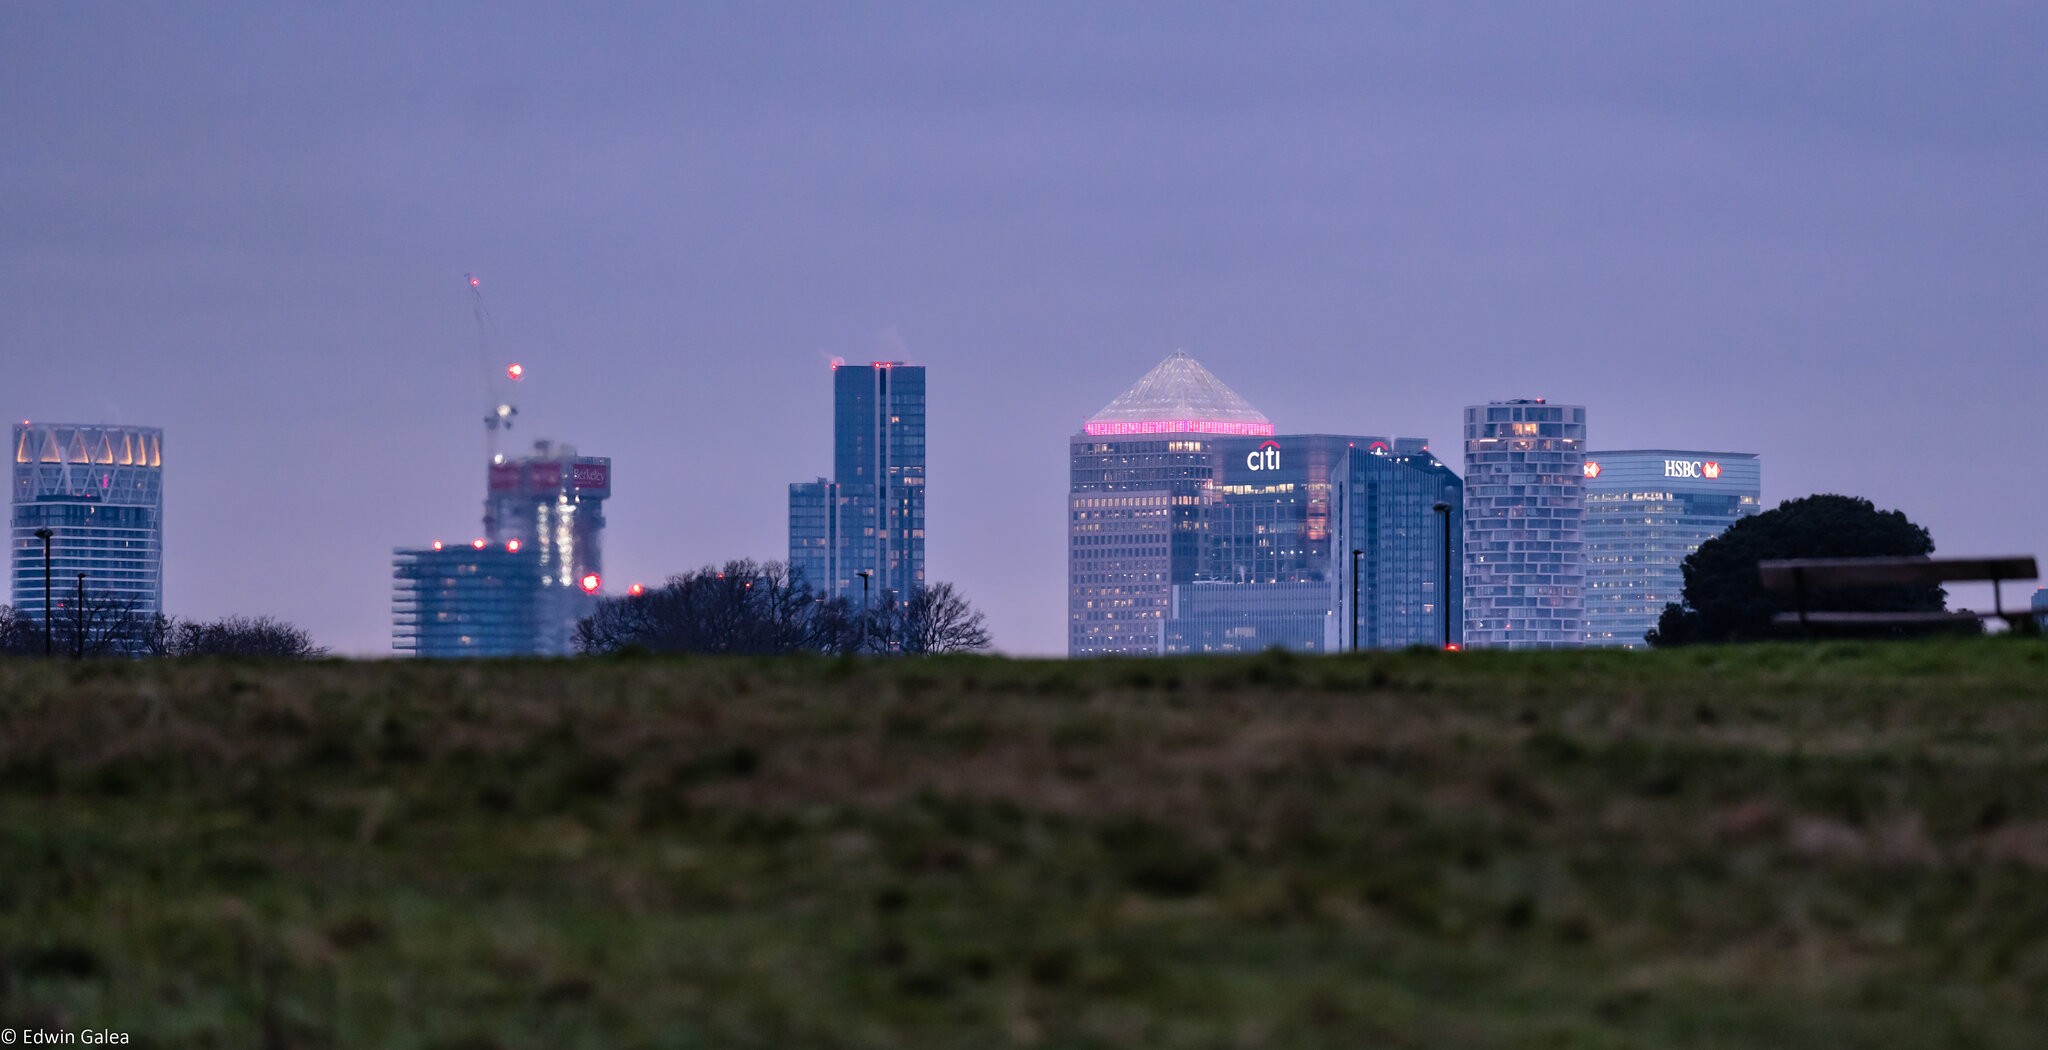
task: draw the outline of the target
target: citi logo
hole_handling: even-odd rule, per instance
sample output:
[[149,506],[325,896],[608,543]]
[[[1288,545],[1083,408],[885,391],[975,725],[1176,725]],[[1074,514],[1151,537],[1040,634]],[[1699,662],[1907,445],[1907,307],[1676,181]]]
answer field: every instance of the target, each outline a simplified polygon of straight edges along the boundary
[[1280,449],[1277,442],[1266,441],[1259,448],[1247,454],[1246,465],[1249,470],[1277,470],[1280,466]]
[[1721,466],[1715,461],[1665,460],[1665,477],[1670,478],[1681,478],[1685,479],[1700,478],[1710,480],[1719,479],[1721,472]]

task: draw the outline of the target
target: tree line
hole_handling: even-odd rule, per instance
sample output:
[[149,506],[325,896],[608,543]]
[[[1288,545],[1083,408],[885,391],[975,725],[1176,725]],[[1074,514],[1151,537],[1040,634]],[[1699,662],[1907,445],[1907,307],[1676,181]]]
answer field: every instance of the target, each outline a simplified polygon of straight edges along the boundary
[[907,595],[884,593],[865,606],[850,597],[827,595],[782,562],[739,559],[681,574],[639,594],[601,599],[592,615],[580,621],[575,642],[584,655],[628,650],[761,655],[808,652],[838,655],[881,654],[937,654],[986,650],[992,642],[984,617],[949,582],[920,586]]
[[57,656],[78,658],[216,656],[291,659],[317,658],[328,654],[303,628],[268,616],[231,616],[213,620],[194,620],[137,611],[135,602],[88,590],[83,601],[68,599],[45,618],[7,606],[0,606],[0,654],[11,656]]

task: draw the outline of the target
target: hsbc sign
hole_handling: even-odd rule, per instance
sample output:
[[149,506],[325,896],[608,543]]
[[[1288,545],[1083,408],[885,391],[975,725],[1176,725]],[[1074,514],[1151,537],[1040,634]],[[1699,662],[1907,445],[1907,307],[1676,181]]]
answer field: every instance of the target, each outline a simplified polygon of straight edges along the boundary
[[1246,467],[1254,471],[1280,469],[1280,449],[1277,442],[1268,441],[1246,455]]
[[1664,476],[1668,478],[1716,480],[1720,477],[1721,467],[1717,461],[1673,460],[1666,459],[1665,464]]

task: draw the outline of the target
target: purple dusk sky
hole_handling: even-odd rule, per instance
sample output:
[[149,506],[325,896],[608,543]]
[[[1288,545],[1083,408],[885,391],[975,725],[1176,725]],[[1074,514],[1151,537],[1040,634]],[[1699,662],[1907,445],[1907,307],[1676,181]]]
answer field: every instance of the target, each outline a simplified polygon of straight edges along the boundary
[[615,461],[606,560],[614,588],[733,556],[784,557],[786,486],[831,470],[829,359],[901,358],[929,366],[929,570],[983,606],[1005,652],[1063,652],[1067,435],[1167,353],[1183,347],[1288,431],[1428,436],[1457,468],[1462,405],[1521,395],[1587,404],[1593,448],[1690,447],[1760,453],[1767,504],[1821,490],[1863,495],[1929,526],[1944,553],[2048,553],[2048,491],[2036,473],[2048,327],[2048,8],[2030,4],[1714,3],[1453,6],[1449,5],[564,5],[550,12],[478,4],[366,6],[8,4],[0,8],[0,409],[16,419],[154,424],[166,428],[167,609],[186,616],[271,613],[298,622],[341,653],[389,653],[390,548],[476,534],[483,483],[480,382],[464,273],[480,274],[507,356],[527,365],[517,440],[551,436]]

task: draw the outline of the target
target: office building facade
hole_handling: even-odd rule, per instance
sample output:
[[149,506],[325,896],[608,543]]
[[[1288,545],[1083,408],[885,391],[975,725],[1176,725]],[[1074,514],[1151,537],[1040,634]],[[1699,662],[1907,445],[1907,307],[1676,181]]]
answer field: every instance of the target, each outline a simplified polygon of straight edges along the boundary
[[16,612],[44,619],[44,549],[36,531],[50,529],[53,602],[60,616],[77,591],[81,572],[89,599],[107,599],[138,616],[155,616],[163,611],[162,553],[163,549],[163,431],[159,428],[93,424],[48,424],[24,422],[13,426],[15,452],[11,528],[11,601]]
[[1220,442],[1227,437],[1270,438],[1275,430],[1269,420],[1187,354],[1177,350],[1087,421],[1070,440],[1069,545],[1069,655],[1159,654],[1174,585],[1194,583],[1202,551],[1203,504],[1215,479]]
[[1432,454],[1422,439],[1372,440],[1349,449],[1333,470],[1331,570],[1338,637],[1331,639],[1331,648],[1379,649],[1424,645],[1463,644],[1463,542],[1464,482]]
[[610,458],[580,455],[572,445],[543,440],[525,457],[498,459],[488,467],[484,538],[489,548],[507,547],[532,563],[538,583],[535,614],[537,633],[529,652],[544,655],[570,655],[577,621],[593,612],[604,573],[603,545],[604,507],[612,492],[612,467]]
[[1583,406],[1550,404],[1540,398],[1474,405],[1465,409],[1465,518],[1464,645],[1522,649],[1574,648],[1584,644],[1584,553],[1586,412]]
[[834,365],[834,477],[789,486],[789,564],[822,594],[860,599],[864,590],[871,601],[902,601],[925,584],[926,368],[899,362],[872,362],[866,366]]
[[[1253,652],[1275,647],[1307,652],[1330,651],[1349,642],[1338,624],[1338,565],[1346,558],[1336,502],[1356,454],[1402,461],[1401,469],[1429,476],[1415,485],[1436,492],[1449,472],[1428,455],[1426,440],[1326,434],[1278,435],[1271,421],[1185,353],[1175,352],[1093,417],[1070,441],[1069,544],[1069,651],[1071,655]],[[1372,472],[1372,522],[1361,504],[1355,528],[1382,550],[1383,537],[1428,532],[1432,513],[1426,500],[1417,521],[1394,524],[1407,505],[1379,498],[1384,479]],[[1426,630],[1426,618],[1412,610],[1387,614],[1416,619],[1410,633]],[[1394,594],[1391,567],[1388,585],[1373,596]]]
[[1755,454],[1683,450],[1653,449],[1588,452],[1585,461],[1585,585],[1586,645],[1646,649],[1645,634],[1656,626],[1666,604],[1683,602],[1683,560],[1699,546],[1760,509],[1760,462]]
[[492,544],[481,539],[468,544],[437,544],[394,551],[393,650],[423,658],[449,658],[557,655],[567,651],[548,641],[560,626],[548,623],[549,603],[543,592],[546,573],[540,555],[517,541]]

